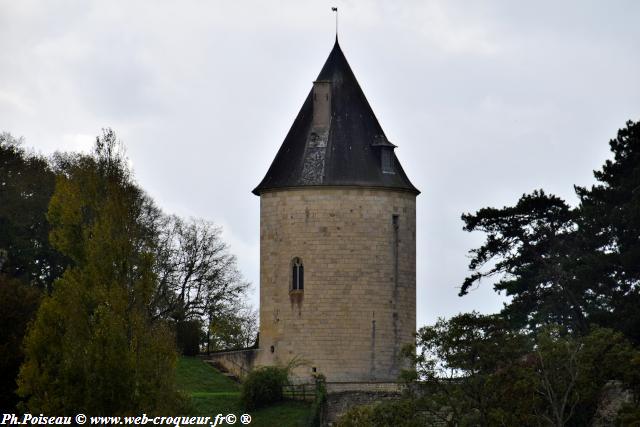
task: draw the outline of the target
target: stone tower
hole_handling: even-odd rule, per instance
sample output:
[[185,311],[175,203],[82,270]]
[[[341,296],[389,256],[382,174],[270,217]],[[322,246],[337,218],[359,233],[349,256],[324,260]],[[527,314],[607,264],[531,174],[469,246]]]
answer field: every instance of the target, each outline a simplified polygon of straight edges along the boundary
[[256,365],[286,364],[294,357],[307,362],[294,371],[300,381],[305,381],[315,372],[324,374],[328,381],[396,381],[402,364],[400,352],[402,345],[413,342],[416,322],[415,253],[416,231],[415,227],[417,190],[408,179],[394,153],[395,146],[388,141],[357,81],[336,39],[335,45],[262,182],[252,192],[260,197],[260,347]]

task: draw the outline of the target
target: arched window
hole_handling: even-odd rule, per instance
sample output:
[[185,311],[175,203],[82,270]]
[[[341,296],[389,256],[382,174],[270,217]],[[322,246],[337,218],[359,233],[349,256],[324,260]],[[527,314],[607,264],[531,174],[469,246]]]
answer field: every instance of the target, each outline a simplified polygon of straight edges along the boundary
[[295,257],[292,261],[292,277],[291,290],[304,290],[304,269],[301,258]]

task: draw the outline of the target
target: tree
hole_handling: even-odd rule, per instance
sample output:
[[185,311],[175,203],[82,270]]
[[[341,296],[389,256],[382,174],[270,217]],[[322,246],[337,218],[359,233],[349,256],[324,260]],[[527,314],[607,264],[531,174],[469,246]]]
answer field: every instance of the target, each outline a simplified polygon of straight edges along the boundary
[[0,400],[2,407],[8,410],[17,403],[16,382],[19,367],[23,360],[22,342],[26,327],[35,314],[40,300],[41,290],[50,291],[53,281],[61,275],[68,261],[50,245],[48,238],[50,228],[46,218],[47,207],[55,185],[55,175],[44,158],[26,151],[22,146],[22,140],[13,137],[7,133],[0,133]]
[[583,337],[577,337],[567,333],[562,326],[548,326],[537,334],[534,354],[535,391],[540,396],[542,404],[536,408],[536,415],[549,425],[558,426],[570,425],[575,426],[591,425],[597,416],[596,412],[605,386],[613,381],[619,382],[626,389],[633,387],[630,374],[635,371],[634,361],[640,354],[625,337],[622,333],[603,328],[593,328],[589,334]]
[[421,328],[417,336],[417,346],[419,353],[415,353],[413,348],[407,348],[404,353],[415,367],[415,371],[405,372],[404,377],[410,380],[419,380],[414,386],[418,388],[414,398],[417,402],[415,406],[426,412],[430,418],[451,426],[492,425],[534,425],[531,416],[538,399],[533,390],[534,378],[527,366],[525,357],[531,350],[531,343],[527,337],[512,330],[507,321],[496,315],[486,316],[474,312],[458,315],[448,320],[440,319],[434,325]]
[[48,204],[54,189],[55,175],[45,158],[27,153],[22,147],[22,141],[13,137],[7,133],[0,133],[0,273],[7,275],[49,291],[54,280],[61,275],[68,261],[50,245],[48,238],[50,228],[46,218]]
[[247,348],[255,344],[257,325],[257,315],[255,311],[248,307],[241,307],[231,312],[221,313],[210,318],[208,343],[209,345],[208,350],[215,351],[219,350]]
[[24,357],[22,347],[22,342],[28,323],[34,316],[39,304],[41,293],[38,289],[25,284],[17,279],[0,274],[0,409],[8,410],[15,410],[15,406],[18,401],[18,397],[15,392],[17,388],[16,378]]
[[640,312],[636,309],[640,304],[640,122],[628,121],[625,128],[619,130],[616,138],[610,140],[609,144],[614,160],[607,160],[600,170],[593,173],[598,183],[589,189],[582,187],[574,187],[580,199],[581,227],[598,248],[592,262],[608,266],[598,276],[600,286],[597,292],[601,302],[600,310],[594,315],[594,320],[622,331],[636,342],[640,344]]
[[512,330],[510,323],[498,315],[483,316],[476,313],[466,313],[447,320],[441,319],[434,325],[421,328],[418,334],[418,353],[408,351],[416,371],[406,373],[405,377],[414,381],[413,407],[427,413],[430,418],[452,426],[469,426],[473,425],[494,426],[512,425],[535,426],[575,426],[592,425],[602,392],[609,381],[618,381],[627,389],[635,389],[638,377],[635,371],[640,353],[620,332],[596,327],[586,336],[574,336],[560,325],[549,325],[531,336]]
[[578,354],[581,349],[580,343],[577,339],[559,334],[557,328],[547,327],[537,337],[537,345],[535,351],[535,360],[537,367],[538,381],[535,387],[542,400],[546,405],[541,405],[536,410],[537,415],[546,421],[549,425],[558,426],[564,426],[572,417],[579,402],[579,397],[577,392],[580,368],[578,358]]
[[596,171],[595,176],[599,183],[590,189],[575,187],[581,204],[573,208],[556,196],[548,195],[541,190],[522,196],[515,206],[500,209],[486,208],[462,216],[465,231],[483,231],[487,236],[485,243],[479,248],[472,250],[469,267],[472,273],[463,284],[459,295],[464,295],[484,278],[496,278],[494,289],[513,298],[503,311],[516,328],[527,326],[531,332],[546,324],[561,324],[574,334],[587,335],[592,324],[618,329],[636,342],[640,342],[640,315],[636,309],[640,301],[640,190],[640,123],[627,122],[627,128],[619,130],[618,137],[609,143],[615,158],[606,162],[601,171]]
[[242,299],[246,294],[249,284],[243,280],[237,268],[236,258],[229,253],[228,247],[220,237],[221,229],[206,221],[196,219],[184,220],[174,216],[166,216],[159,219],[159,241],[158,254],[154,268],[158,277],[158,286],[153,296],[155,316],[177,322],[177,331],[190,330],[180,324],[187,321],[190,326],[196,318],[204,325],[207,335],[214,340],[213,349],[234,348],[240,347],[249,340],[248,336],[255,336],[255,316],[242,305]]
[[58,164],[60,171],[47,216],[51,226],[50,238],[54,247],[72,260],[72,264],[55,283],[51,296],[44,298],[25,340],[26,360],[21,369],[19,379],[19,392],[31,412],[56,413],[84,412],[90,414],[117,414],[166,411],[174,408],[179,399],[175,391],[174,370],[176,359],[174,339],[164,321],[154,321],[152,299],[157,285],[154,267],[157,240],[150,218],[156,210],[152,203],[134,183],[113,131],[105,130],[97,140],[93,155],[62,156]]
[[513,298],[503,311],[516,328],[528,326],[531,332],[546,324],[562,324],[582,334],[588,329],[587,311],[589,302],[587,298],[594,280],[581,273],[587,260],[582,255],[588,246],[577,232],[576,211],[572,209],[562,200],[541,190],[521,197],[515,206],[500,209],[484,208],[473,214],[462,215],[466,231],[484,231],[487,235],[486,242],[479,248],[471,251],[472,257],[469,266],[473,273],[464,282],[459,295],[465,295],[472,286],[484,278],[499,277],[493,288],[499,292],[504,291]]
[[159,317],[168,317],[178,320],[206,316],[234,304],[247,290],[249,284],[243,281],[237,269],[235,257],[228,252],[228,247],[220,238],[221,230],[209,222],[198,219],[184,220],[174,216],[169,216],[164,219],[160,229],[160,255],[155,266],[159,280],[158,292],[154,296],[154,301]]

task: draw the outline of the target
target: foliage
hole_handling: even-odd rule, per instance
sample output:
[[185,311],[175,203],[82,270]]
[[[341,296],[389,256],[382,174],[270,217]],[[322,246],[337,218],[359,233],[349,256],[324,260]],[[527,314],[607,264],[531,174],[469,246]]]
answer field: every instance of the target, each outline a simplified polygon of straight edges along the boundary
[[640,352],[636,352],[635,356],[631,359],[631,367],[627,372],[625,376],[625,380],[623,384],[627,386],[629,391],[631,392],[632,398],[620,411],[620,425],[627,426],[636,425],[640,425]]
[[484,278],[496,278],[494,289],[513,297],[503,312],[515,328],[528,327],[531,333],[548,324],[561,324],[572,334],[587,335],[592,324],[619,330],[636,342],[640,342],[640,313],[636,308],[640,303],[640,195],[637,190],[640,186],[640,123],[627,122],[627,128],[619,130],[617,138],[609,142],[615,160],[608,160],[600,171],[594,173],[599,183],[590,189],[575,187],[581,204],[573,209],[556,196],[548,195],[541,190],[522,196],[515,206],[500,209],[486,208],[462,216],[466,231],[483,231],[487,236],[483,246],[471,251],[472,258],[469,265],[472,273],[463,283],[460,294],[464,295]]
[[159,285],[153,301],[159,317],[178,320],[191,319],[195,317],[213,316],[235,306],[239,298],[245,294],[249,284],[243,281],[237,269],[235,257],[228,252],[228,247],[220,238],[221,230],[208,221],[191,219],[186,221],[174,216],[164,217],[159,227],[160,236],[159,252],[154,268],[157,274]]
[[19,398],[15,393],[17,388],[16,379],[21,364],[24,358],[22,347],[22,342],[28,323],[33,317],[38,307],[42,292],[32,286],[28,286],[16,279],[0,274],[0,403],[0,409],[14,410]]
[[[541,190],[528,195],[523,195],[514,207],[506,207],[501,209],[483,208],[474,215],[466,214],[462,216],[467,231],[479,230],[488,234],[484,245],[472,251],[473,256],[469,266],[474,273],[466,279],[459,294],[465,295],[471,286],[486,277],[499,276],[499,280],[494,285],[494,289],[513,298],[504,311],[505,315],[512,320],[515,327],[528,326],[531,332],[546,324],[557,323],[565,325],[576,331],[585,332],[589,324],[584,316],[587,306],[587,291],[590,281],[578,274],[584,262],[577,252],[583,247],[576,233],[575,213],[564,201]],[[488,263],[491,267],[486,271],[481,271]]]
[[180,321],[175,323],[176,331],[176,338],[178,349],[182,355],[189,356],[196,356],[199,352],[199,347],[201,339],[201,329],[202,329],[200,320],[194,319],[195,320]]
[[22,142],[7,133],[0,133],[0,273],[19,279],[25,283],[49,290],[54,280],[61,275],[68,261],[50,245],[48,238],[50,228],[46,218],[47,207],[55,186],[55,175],[43,157],[27,153],[22,147]]
[[405,350],[415,368],[415,372],[408,376],[420,381],[415,397],[419,406],[429,417],[451,425],[530,425],[529,415],[537,401],[533,388],[534,379],[526,365],[521,362],[531,349],[531,344],[525,336],[511,330],[507,322],[499,316],[484,316],[474,312],[455,316],[449,320],[439,319],[435,325],[420,328],[417,341],[419,353]]
[[576,193],[580,199],[581,227],[597,248],[597,252],[590,259],[595,266],[605,266],[595,271],[599,286],[595,291],[598,299],[597,311],[592,315],[593,322],[619,330],[636,342],[640,344],[640,313],[637,309],[640,303],[640,215],[640,123],[628,121],[625,128],[619,130],[616,138],[610,140],[609,144],[614,160],[607,160],[600,170],[593,173],[598,183],[590,188],[576,187]]
[[255,336],[257,327],[254,313],[243,305],[242,299],[246,294],[249,284],[243,280],[237,268],[236,258],[228,252],[228,246],[220,239],[221,229],[206,221],[193,219],[184,220],[174,216],[160,216],[157,222],[159,240],[158,249],[154,270],[158,278],[158,286],[153,296],[153,304],[155,317],[172,320],[179,323],[199,319],[207,336],[207,350],[219,350],[232,348],[247,347]]
[[[46,387],[54,383],[60,393],[65,389],[64,376],[76,368],[66,357],[83,366],[78,377],[89,374],[95,362],[119,368],[117,350],[93,361],[88,354],[84,359],[71,353],[89,345],[98,346],[98,337],[110,345],[130,343],[129,351],[135,353],[142,337],[128,324],[133,323],[160,339],[148,348],[171,353],[171,348],[158,344],[174,338],[176,320],[180,325],[180,343],[187,342],[186,328],[191,332],[190,353],[197,352],[200,336],[209,331],[211,317],[234,326],[219,339],[223,346],[235,346],[252,340],[256,333],[255,314],[240,302],[248,286],[239,275],[234,258],[220,238],[220,230],[208,222],[194,219],[186,220],[163,214],[133,182],[123,155],[112,131],[108,130],[98,139],[93,156],[59,152],[49,159],[27,152],[20,141],[6,133],[0,134],[0,270],[3,282],[2,293],[18,289],[23,293],[28,293],[25,287],[14,288],[14,279],[52,292],[53,284],[70,265],[64,277],[56,283],[56,295],[45,299],[46,304],[32,329],[42,328],[41,334],[32,333],[26,345],[33,350],[57,349],[50,354],[41,354],[28,362],[23,369],[23,391],[31,405],[46,405],[36,397],[45,393],[54,405],[66,405],[81,398],[72,394],[62,402],[35,380],[50,375]],[[8,304],[2,318],[11,319],[11,325],[0,333],[0,345],[16,348],[14,352],[3,352],[2,364],[3,384],[0,392],[3,404],[13,404],[17,365],[22,359],[22,334],[35,313],[31,298],[25,296],[21,305],[10,298],[0,302]],[[61,353],[63,337],[74,342],[65,356]],[[53,366],[68,368],[60,381]],[[88,326],[71,331],[67,323],[79,326],[85,320]],[[171,376],[169,356],[162,371]],[[63,313],[75,306],[81,308],[77,314]],[[23,308],[23,317],[16,321],[14,313]],[[137,368],[139,362],[131,361],[125,368]],[[184,325],[202,324],[198,331]],[[145,385],[143,381],[135,384],[136,390]],[[6,279],[13,285],[4,288]],[[126,337],[118,336],[125,328]],[[120,305],[110,304],[120,298]],[[139,381],[134,377],[128,377],[128,381]],[[83,339],[71,339],[76,334]]]
[[633,392],[640,398],[637,381],[640,377],[640,349],[620,332],[605,328],[594,328],[589,335],[580,339],[581,347],[578,353],[578,370],[577,392],[580,401],[577,408],[575,419],[580,420],[582,416],[599,405],[604,387],[612,381],[621,384],[622,388]]
[[409,399],[394,401],[387,401],[371,405],[356,406],[347,411],[337,422],[337,427],[359,427],[363,426],[380,427],[392,426],[405,427],[416,427],[425,425],[425,421],[422,416],[417,410],[414,401]]
[[50,238],[54,247],[72,260],[73,264],[55,283],[51,296],[43,299],[34,322],[25,339],[26,360],[21,369],[19,380],[19,392],[26,400],[27,409],[32,412],[57,413],[119,414],[166,411],[177,407],[181,401],[175,390],[174,377],[176,357],[173,336],[164,321],[154,321],[151,315],[151,300],[156,284],[154,271],[155,236],[149,218],[157,209],[133,182],[113,131],[106,129],[98,139],[92,156],[77,155],[61,158],[55,191],[50,202],[47,218],[51,224]]
[[630,387],[629,373],[634,371],[633,360],[640,354],[620,332],[602,328],[594,328],[590,334],[584,337],[576,337],[566,333],[562,327],[546,327],[537,335],[534,356],[535,391],[541,398],[541,404],[536,409],[536,415],[543,422],[556,426],[569,425],[579,426],[592,424],[605,386],[612,381],[619,381],[626,388]]
[[620,412],[619,419],[618,417],[616,425],[623,426],[636,426],[640,425],[640,408],[637,404],[635,405],[630,405],[623,408]]
[[336,425],[338,427],[350,427],[371,426],[374,422],[374,413],[372,405],[359,405],[354,407],[353,407],[343,414],[339,419]]
[[253,345],[256,338],[257,322],[257,317],[256,312],[246,307],[239,309],[226,311],[213,316],[209,320],[209,339],[208,337],[209,350],[214,351],[232,349],[247,348]]
[[[540,394],[545,405],[545,410],[539,413],[540,417],[546,420],[549,424],[563,426],[571,419],[580,400],[578,389],[579,372],[582,368],[579,363],[578,354],[581,349],[581,344],[577,339],[560,334],[558,330],[548,328],[537,336],[537,344],[535,352],[535,360],[538,371],[539,381],[536,385],[536,391]],[[593,390],[589,390],[593,394],[598,392],[598,388],[595,384]],[[589,416],[593,413],[584,415]]]
[[548,326],[532,337],[511,330],[508,322],[498,315],[486,316],[470,313],[456,316],[447,321],[440,319],[435,325],[421,328],[418,335],[419,354],[408,352],[416,369],[410,377],[418,381],[413,384],[413,402],[431,418],[452,425],[481,425],[488,426],[511,425],[536,425],[573,426],[589,425],[593,422],[603,387],[611,380],[621,381],[627,388],[632,387],[631,374],[636,371],[634,363],[640,352],[631,345],[622,334],[609,329],[595,328],[586,337],[575,337],[559,326]]
[[283,400],[283,387],[288,384],[288,377],[289,373],[287,368],[278,366],[263,366],[255,369],[248,374],[243,381],[241,395],[241,400],[247,410],[253,409],[269,405]]

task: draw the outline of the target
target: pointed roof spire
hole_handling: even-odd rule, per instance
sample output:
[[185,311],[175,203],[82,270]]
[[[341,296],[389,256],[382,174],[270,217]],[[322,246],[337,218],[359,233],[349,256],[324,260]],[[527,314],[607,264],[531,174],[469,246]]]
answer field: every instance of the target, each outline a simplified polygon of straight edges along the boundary
[[393,151],[396,146],[389,142],[358,83],[341,49],[336,36],[334,45],[301,109],[263,180],[252,192],[257,195],[270,189],[313,186],[348,186],[377,187],[404,190],[418,195],[419,191],[414,187],[404,172]]
[[332,11],[335,12],[335,24],[336,42],[338,39],[338,8],[336,7],[332,7]]

